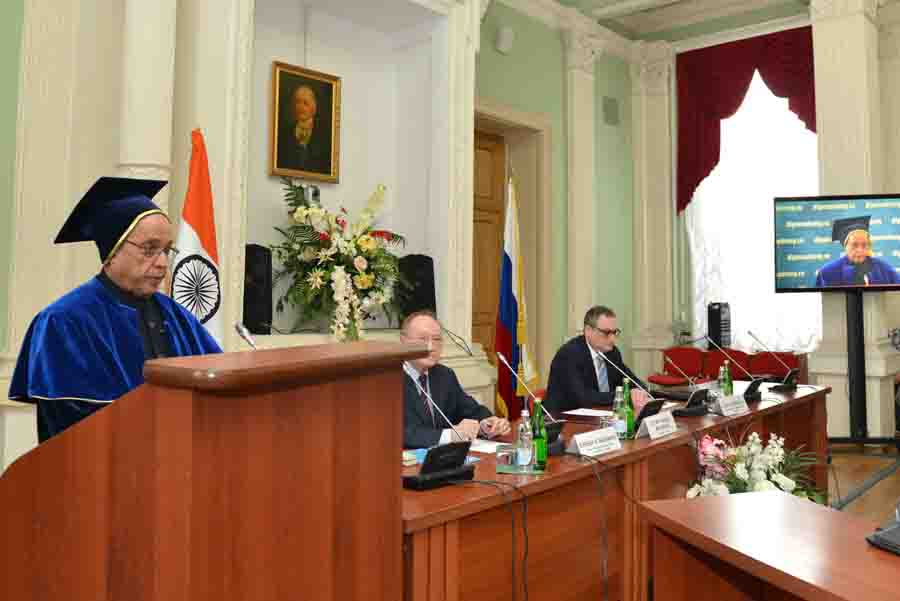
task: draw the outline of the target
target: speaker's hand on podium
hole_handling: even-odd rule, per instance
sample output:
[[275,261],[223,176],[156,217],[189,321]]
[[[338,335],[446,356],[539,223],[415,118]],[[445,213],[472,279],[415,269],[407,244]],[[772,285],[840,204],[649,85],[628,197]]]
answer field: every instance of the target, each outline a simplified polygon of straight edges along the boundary
[[637,389],[632,389],[631,394],[632,401],[634,408],[634,412],[636,416],[639,415],[644,406],[652,399],[647,393],[641,390]]

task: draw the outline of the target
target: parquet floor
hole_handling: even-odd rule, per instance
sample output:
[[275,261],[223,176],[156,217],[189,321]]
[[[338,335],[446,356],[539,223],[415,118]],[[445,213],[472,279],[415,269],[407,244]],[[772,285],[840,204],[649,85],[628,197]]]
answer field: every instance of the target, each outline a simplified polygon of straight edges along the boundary
[[[832,469],[829,474],[830,499],[846,499],[850,492],[876,473],[895,464],[899,458],[895,447],[864,447],[846,445],[834,445],[832,449]],[[842,510],[848,513],[865,517],[880,524],[893,517],[895,505],[900,501],[900,470],[899,468],[866,492],[848,504]]]

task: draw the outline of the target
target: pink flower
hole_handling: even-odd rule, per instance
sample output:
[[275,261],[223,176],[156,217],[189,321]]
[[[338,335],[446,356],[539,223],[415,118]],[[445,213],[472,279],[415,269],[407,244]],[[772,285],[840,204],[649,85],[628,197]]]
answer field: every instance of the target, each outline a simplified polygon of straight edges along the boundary
[[354,259],[353,263],[355,268],[360,272],[364,272],[368,266],[368,262],[363,256],[359,255]]
[[715,439],[705,434],[698,444],[698,461],[706,477],[722,479],[726,476],[729,470],[725,464],[726,452],[726,446],[724,442],[718,439]]

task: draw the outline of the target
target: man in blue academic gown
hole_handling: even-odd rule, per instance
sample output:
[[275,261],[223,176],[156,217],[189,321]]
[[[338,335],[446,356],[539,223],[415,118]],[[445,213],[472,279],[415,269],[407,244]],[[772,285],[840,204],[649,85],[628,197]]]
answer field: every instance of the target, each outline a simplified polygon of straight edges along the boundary
[[900,279],[894,267],[882,259],[873,256],[871,237],[869,231],[870,216],[852,217],[833,221],[833,241],[841,243],[845,250],[845,255],[827,263],[819,270],[816,280],[816,287],[841,286],[860,286],[900,284]]
[[191,313],[158,291],[168,271],[168,260],[178,252],[172,245],[172,226],[167,216],[150,199],[167,183],[163,181],[101,177],[81,199],[55,239],[55,244],[93,240],[98,249],[102,264],[101,273],[51,304],[34,318],[23,341],[8,396],[15,401],[37,403],[38,439],[43,442],[142,384],[145,359],[221,352],[220,347]]

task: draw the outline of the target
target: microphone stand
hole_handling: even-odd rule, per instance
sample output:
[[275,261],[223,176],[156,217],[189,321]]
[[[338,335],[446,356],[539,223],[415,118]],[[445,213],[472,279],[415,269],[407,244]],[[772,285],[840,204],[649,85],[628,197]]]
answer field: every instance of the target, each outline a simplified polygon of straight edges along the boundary
[[[543,413],[549,418],[550,422],[545,424],[545,428],[547,431],[548,454],[552,456],[565,454],[565,446],[561,434],[561,430],[566,420],[556,420],[541,401],[540,405]],[[526,390],[533,400],[537,400],[537,398],[527,385],[512,368],[502,353],[497,350],[496,354],[509,371]]]
[[641,390],[647,394],[651,401],[656,400],[650,392],[631,377],[623,370],[614,363],[608,359],[604,353],[600,351],[596,351],[604,360],[607,364],[613,367],[625,378],[629,381],[637,388]]
[[258,350],[258,349],[251,336],[249,332],[242,322],[235,322],[234,326],[237,333],[254,351]]
[[751,374],[742,366],[735,361],[724,349],[717,344],[707,335],[705,336],[707,341],[720,351],[720,352],[743,372],[747,375],[750,380],[750,384],[743,394],[744,398],[747,402],[756,402],[761,400],[761,395],[759,392],[759,387],[763,380],[760,378],[756,378]]
[[689,376],[668,356],[664,355],[664,360],[674,367],[682,377],[683,377],[688,381],[690,389],[695,389],[696,385],[693,379]]
[[787,392],[796,390],[797,386],[794,378],[792,378],[792,374],[796,375],[797,370],[789,366],[774,352],[757,337],[752,331],[748,330],[747,333],[771,355],[785,368],[788,370],[786,375],[777,391],[783,391]]

